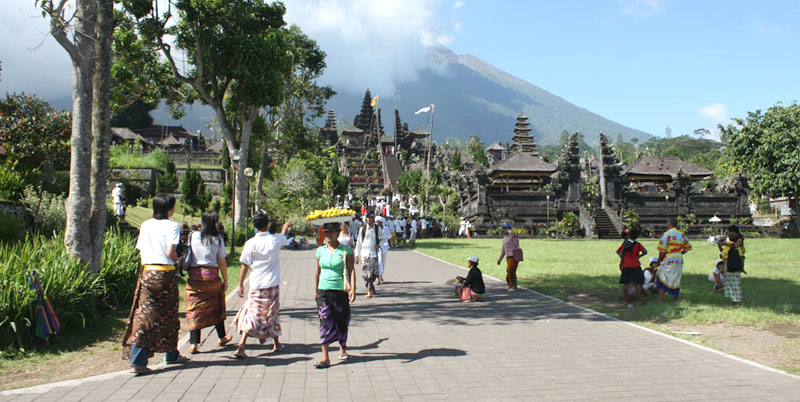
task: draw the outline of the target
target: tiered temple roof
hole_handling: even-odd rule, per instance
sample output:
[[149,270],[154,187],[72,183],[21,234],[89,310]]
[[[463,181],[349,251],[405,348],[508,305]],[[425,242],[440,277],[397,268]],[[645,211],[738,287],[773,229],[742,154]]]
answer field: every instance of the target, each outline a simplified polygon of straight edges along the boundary
[[521,151],[535,156],[539,156],[534,138],[530,133],[531,129],[528,120],[528,116],[521,112],[520,115],[516,118],[516,122],[514,131],[515,135],[512,138],[513,143],[510,150],[512,151]]
[[491,174],[509,172],[522,173],[520,172],[528,173],[551,174],[556,171],[556,166],[547,162],[540,158],[524,152],[514,152],[507,158],[498,162],[491,166]]
[[677,176],[679,172],[687,175],[692,180],[702,180],[714,174],[711,170],[688,163],[676,157],[642,157],[624,170],[622,174],[630,180],[645,180],[660,179],[671,180]]

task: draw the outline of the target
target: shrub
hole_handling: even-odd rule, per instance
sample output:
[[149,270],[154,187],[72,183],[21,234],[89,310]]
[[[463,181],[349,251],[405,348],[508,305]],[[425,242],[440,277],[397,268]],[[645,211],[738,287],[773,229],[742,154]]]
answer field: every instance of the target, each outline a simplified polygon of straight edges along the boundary
[[639,214],[635,211],[630,209],[625,209],[623,216],[623,222],[627,228],[631,229],[635,229],[640,230],[640,218]]
[[66,251],[62,236],[51,239],[41,235],[28,236],[24,241],[11,244],[0,243],[0,288],[4,289],[0,296],[0,345],[14,345],[23,349],[34,344],[37,313],[36,294],[28,282],[28,277],[33,269],[37,270],[41,278],[45,296],[49,298],[62,323],[62,332],[92,324],[107,310],[126,305],[130,300],[136,284],[139,262],[138,253],[130,235],[113,230],[106,234],[103,246],[103,254],[100,271],[96,275],[87,271],[83,265]]
[[580,228],[578,216],[572,212],[566,212],[562,218],[559,224],[559,232],[563,235],[567,236],[572,237],[577,235]]
[[172,161],[168,161],[164,173],[158,175],[156,179],[156,193],[169,193],[175,191],[178,187],[178,180],[176,174],[176,169],[174,164]]
[[14,171],[4,166],[0,171],[0,199],[4,199],[12,201],[17,201],[21,199],[26,185],[26,177],[21,173]]
[[63,232],[66,222],[65,201],[65,197],[63,196],[46,192],[37,193],[32,186],[25,187],[23,198],[21,201],[34,219],[34,223],[39,232],[51,236],[55,233],[59,233]]
[[517,235],[524,235],[528,234],[528,231],[524,228],[516,228],[512,229],[512,234]]
[[503,233],[503,229],[500,227],[496,227],[498,228],[492,228],[487,230],[486,234],[488,235],[486,236],[501,236]]
[[25,225],[23,220],[16,216],[0,212],[0,242],[11,242],[19,240],[24,236],[25,230]]

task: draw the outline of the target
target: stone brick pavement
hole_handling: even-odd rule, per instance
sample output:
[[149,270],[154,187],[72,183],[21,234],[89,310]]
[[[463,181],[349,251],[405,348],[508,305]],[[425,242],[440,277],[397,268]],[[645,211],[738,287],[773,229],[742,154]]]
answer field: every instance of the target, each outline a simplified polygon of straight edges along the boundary
[[[378,298],[362,299],[363,290],[354,306],[349,341],[351,360],[339,363],[332,352],[333,365],[327,370],[316,370],[311,363],[320,357],[318,323],[313,296],[314,255],[312,251],[282,251],[281,317],[286,351],[270,355],[271,345],[249,345],[250,358],[242,362],[231,358],[234,347],[218,348],[216,335],[206,329],[202,351],[187,366],[160,368],[155,374],[138,378],[123,374],[61,386],[0,393],[0,401],[146,401],[203,400],[214,401],[314,401],[547,400],[639,400],[656,401],[713,400],[738,401],[767,400],[781,401],[800,400],[800,378],[738,360],[528,291],[506,292],[504,283],[486,278],[487,294],[484,302],[463,304],[454,299],[445,281],[465,271],[413,251],[390,251],[385,277],[388,282],[378,287]],[[236,296],[229,305],[229,320],[242,302]]]

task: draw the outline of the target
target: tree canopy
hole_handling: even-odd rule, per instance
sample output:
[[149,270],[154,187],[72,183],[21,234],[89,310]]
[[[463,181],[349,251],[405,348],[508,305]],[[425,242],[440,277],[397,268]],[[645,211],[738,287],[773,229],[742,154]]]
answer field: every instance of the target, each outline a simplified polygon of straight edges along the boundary
[[796,197],[800,191],[800,133],[800,106],[796,102],[784,107],[779,103],[763,112],[759,110],[748,112],[747,118],[733,118],[735,123],[725,127],[719,126],[733,165],[748,175],[751,187],[756,192],[763,195]]

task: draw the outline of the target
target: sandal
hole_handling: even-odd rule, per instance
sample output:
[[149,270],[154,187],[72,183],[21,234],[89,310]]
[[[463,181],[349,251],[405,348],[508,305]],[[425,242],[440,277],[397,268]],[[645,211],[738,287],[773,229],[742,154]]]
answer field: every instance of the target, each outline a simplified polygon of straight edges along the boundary
[[188,363],[191,359],[179,354],[175,360],[171,361],[166,361],[166,359],[165,358],[165,363],[169,365],[183,364]]
[[191,345],[188,351],[191,354],[195,354],[199,353],[199,347],[196,345]]
[[346,353],[339,354],[338,359],[343,361],[348,359],[351,356],[345,352]]
[[285,349],[285,345],[283,344],[281,344],[277,347],[273,347],[273,349],[271,353],[278,353],[284,350]]
[[236,359],[245,359],[249,357],[244,353],[240,354],[238,351],[233,353],[233,357]]
[[219,340],[218,345],[220,346],[224,346],[228,344],[232,340],[232,336],[233,335],[229,334]]
[[330,362],[327,362],[317,361],[313,364],[315,368],[320,369],[325,369],[329,367],[330,367]]

